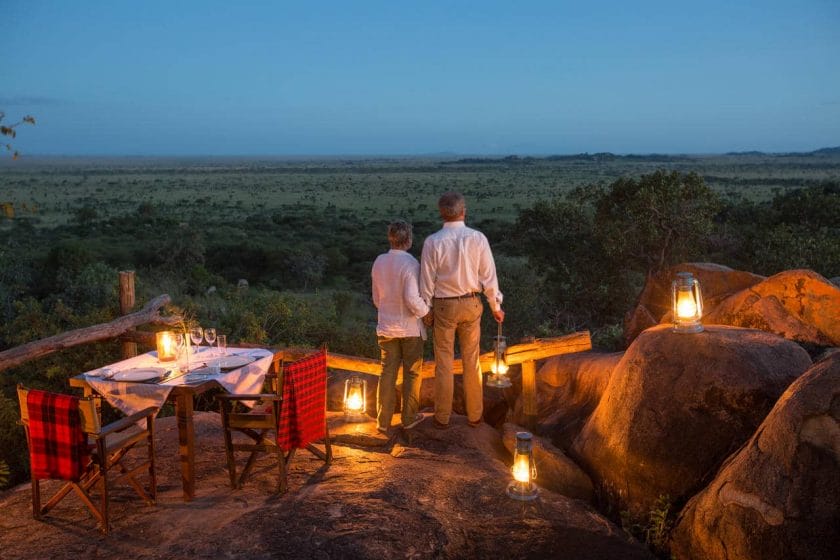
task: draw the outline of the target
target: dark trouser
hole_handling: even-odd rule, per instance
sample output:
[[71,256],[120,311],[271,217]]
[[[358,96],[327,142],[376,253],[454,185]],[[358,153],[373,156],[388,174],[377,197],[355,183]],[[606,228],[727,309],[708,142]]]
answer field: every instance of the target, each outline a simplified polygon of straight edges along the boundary
[[377,390],[377,426],[386,428],[390,426],[392,417],[395,409],[397,375],[401,365],[403,369],[402,409],[401,416],[403,426],[412,423],[419,408],[419,401],[421,380],[420,373],[421,368],[424,340],[420,337],[391,338],[379,336],[378,341],[381,351],[382,371]]

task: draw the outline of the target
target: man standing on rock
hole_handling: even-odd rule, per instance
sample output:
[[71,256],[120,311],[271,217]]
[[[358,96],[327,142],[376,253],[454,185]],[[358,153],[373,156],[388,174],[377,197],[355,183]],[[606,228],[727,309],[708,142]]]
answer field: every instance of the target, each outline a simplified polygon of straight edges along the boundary
[[403,369],[403,383],[401,420],[404,429],[411,429],[425,418],[418,412],[423,349],[426,332],[421,318],[429,313],[429,307],[419,294],[419,263],[408,251],[412,245],[412,225],[402,220],[396,220],[388,225],[389,252],[377,256],[372,269],[372,300],[378,311],[377,337],[381,352],[382,371],[377,390],[377,429],[383,433],[388,433],[395,407],[397,374],[401,364]]
[[505,313],[501,308],[502,294],[499,290],[494,260],[488,241],[482,233],[465,226],[466,205],[464,197],[456,192],[446,192],[440,198],[438,204],[440,215],[444,223],[442,229],[428,237],[424,243],[421,259],[420,294],[425,301],[432,303],[434,322],[435,385],[435,403],[434,426],[441,429],[447,428],[450,420],[454,390],[453,369],[455,336],[457,332],[463,364],[463,380],[468,422],[471,427],[476,427],[482,421],[483,405],[482,378],[479,361],[480,323],[483,307],[480,294],[484,293],[497,322],[503,322]]

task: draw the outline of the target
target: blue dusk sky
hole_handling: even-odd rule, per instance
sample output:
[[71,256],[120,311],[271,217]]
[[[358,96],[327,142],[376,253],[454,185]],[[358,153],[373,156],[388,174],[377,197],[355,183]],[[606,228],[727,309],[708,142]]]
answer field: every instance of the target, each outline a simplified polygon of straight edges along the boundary
[[806,151],[840,144],[840,8],[838,0],[572,1],[263,1],[72,1],[2,0],[0,103],[7,124],[31,113],[38,126],[21,125],[15,146],[25,154],[104,155],[262,155],[559,154],[608,151],[618,153],[716,153],[745,150]]

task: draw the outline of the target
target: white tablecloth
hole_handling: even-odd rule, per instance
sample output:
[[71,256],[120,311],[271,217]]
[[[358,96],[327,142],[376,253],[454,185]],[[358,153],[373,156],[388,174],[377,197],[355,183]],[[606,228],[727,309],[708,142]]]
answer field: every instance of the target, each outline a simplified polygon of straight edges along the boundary
[[[198,381],[189,374],[158,383],[124,382],[104,379],[95,375],[101,372],[101,368],[84,374],[87,383],[113,406],[128,415],[152,406],[160,408],[164,403],[175,386],[193,384]],[[228,348],[226,356],[239,355],[254,357],[254,361],[240,368],[205,377],[216,381],[228,392],[234,394],[252,394],[261,392],[265,376],[271,364],[273,354],[270,350],[260,349]],[[176,362],[158,362],[155,352],[150,352],[107,366],[111,371],[116,372],[137,368],[163,368],[175,371],[173,375],[179,375]],[[207,360],[220,356],[205,347],[190,359],[193,369],[204,364]]]

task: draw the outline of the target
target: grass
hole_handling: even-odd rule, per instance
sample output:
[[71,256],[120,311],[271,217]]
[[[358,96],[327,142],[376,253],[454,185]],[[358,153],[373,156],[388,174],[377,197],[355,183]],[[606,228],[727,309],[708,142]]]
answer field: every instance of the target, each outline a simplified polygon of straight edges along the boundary
[[413,221],[437,221],[436,198],[446,190],[459,190],[466,195],[471,220],[491,219],[513,222],[521,209],[584,184],[606,183],[625,175],[637,176],[659,168],[699,172],[713,188],[765,201],[778,192],[840,176],[840,157],[746,155],[742,156],[694,156],[594,161],[582,158],[578,160],[510,162],[504,160],[482,163],[417,158],[411,159],[244,160],[235,158],[161,159],[34,159],[13,164],[3,161],[0,179],[0,203],[12,202],[18,218],[31,218],[37,227],[49,228],[75,223],[82,208],[94,209],[97,219],[117,218],[136,211],[142,202],[168,211],[186,222],[205,222],[209,216],[229,220],[241,220],[257,214],[285,212],[308,206],[351,213],[364,221],[401,216]]

